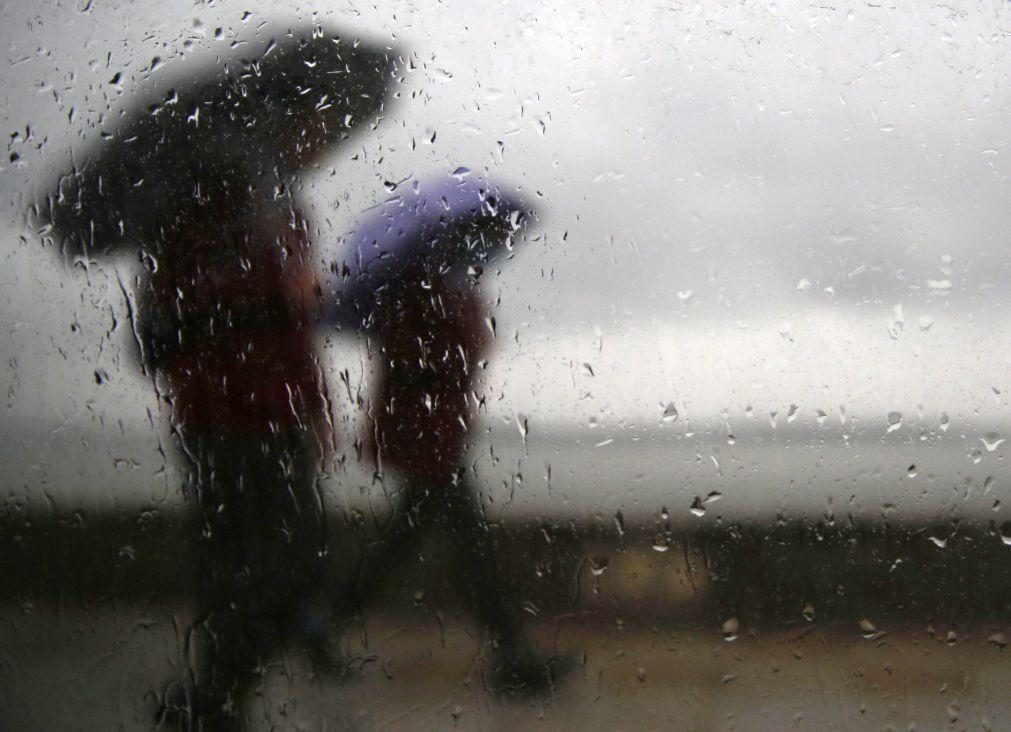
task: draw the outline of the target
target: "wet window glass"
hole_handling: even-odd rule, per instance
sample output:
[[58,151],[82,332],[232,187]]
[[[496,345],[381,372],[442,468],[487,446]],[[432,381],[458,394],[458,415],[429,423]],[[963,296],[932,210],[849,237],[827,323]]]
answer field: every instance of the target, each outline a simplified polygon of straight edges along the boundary
[[8,3],[0,11],[0,105],[5,147],[0,164],[0,394],[0,728],[14,730],[654,729],[1007,729],[1011,711],[1003,696],[1011,618],[1008,320],[1011,213],[1011,5],[646,4],[625,8],[578,2],[331,4],[79,0],[55,5]]

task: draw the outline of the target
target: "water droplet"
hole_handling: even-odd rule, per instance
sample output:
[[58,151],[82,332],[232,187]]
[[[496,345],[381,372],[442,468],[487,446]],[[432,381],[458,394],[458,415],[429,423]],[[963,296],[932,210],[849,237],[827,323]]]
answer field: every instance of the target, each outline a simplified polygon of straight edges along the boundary
[[915,463],[907,468],[907,473],[910,478],[915,478],[917,475],[917,469]]
[[696,496],[693,501],[689,509],[692,514],[697,517],[703,517],[706,513],[706,509],[700,497]]
[[615,513],[614,519],[614,523],[619,536],[625,536],[625,531],[624,520],[622,512],[620,510]]
[[942,549],[946,548],[949,539],[931,535],[927,538],[936,546]]
[[524,445],[526,445],[529,429],[528,421],[527,417],[521,414],[516,414],[515,420]]
[[589,565],[591,570],[591,574],[595,577],[598,577],[604,574],[609,565],[609,558],[605,557],[591,557],[589,560]]
[[999,531],[1002,543],[1006,546],[1011,546],[1011,521],[1006,521],[1001,524]]
[[738,638],[739,624],[737,617],[732,617],[722,623],[721,632],[725,641],[732,642]]
[[878,632],[875,626],[869,619],[865,618],[859,621],[859,626],[862,636],[866,639],[874,639],[877,635]]
[[674,403],[670,401],[663,409],[661,420],[665,423],[672,423],[678,420],[679,414]]
[[455,169],[452,174],[453,177],[459,179],[457,180],[462,180],[472,173],[469,168],[461,166]]
[[805,620],[809,622],[813,622],[815,615],[815,611],[814,606],[810,603],[806,603],[802,610],[802,615]]
[[891,319],[891,329],[895,335],[899,331],[903,330],[905,321],[903,308],[901,304],[897,304],[893,308]]
[[1006,441],[1006,440],[996,433],[990,432],[981,437],[980,439],[987,451],[991,453],[995,451],[1000,445]]
[[887,432],[891,433],[901,428],[902,424],[902,413],[897,411],[892,411],[888,413],[887,418],[888,425]]
[[956,699],[949,703],[946,709],[950,724],[954,724],[958,721],[960,712],[960,702]]

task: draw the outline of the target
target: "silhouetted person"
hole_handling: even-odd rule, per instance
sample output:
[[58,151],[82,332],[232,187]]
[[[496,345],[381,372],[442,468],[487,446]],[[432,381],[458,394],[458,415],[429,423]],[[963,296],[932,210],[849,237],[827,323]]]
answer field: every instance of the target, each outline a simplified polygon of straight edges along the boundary
[[259,201],[239,201],[209,208],[171,236],[181,252],[168,258],[150,278],[144,311],[150,320],[173,324],[177,339],[148,335],[148,351],[158,353],[157,369],[170,394],[173,426],[191,470],[191,487],[199,508],[199,534],[197,539],[199,664],[195,679],[197,715],[207,730],[236,726],[241,703],[258,667],[265,664],[296,628],[299,615],[318,583],[325,538],[322,506],[315,491],[316,472],[328,439],[322,381],[312,348],[313,279],[305,224],[294,209]]
[[475,371],[490,345],[489,313],[478,284],[482,267],[506,250],[526,215],[522,204],[479,181],[465,179],[439,183],[428,182],[380,207],[358,232],[342,293],[345,324],[374,333],[379,371],[371,396],[369,446],[379,470],[393,469],[404,488],[377,545],[366,550],[348,592],[337,606],[341,617],[349,606],[362,604],[389,579],[389,569],[406,558],[405,553],[424,528],[436,528],[450,546],[453,576],[471,609],[488,632],[493,647],[494,685],[500,688],[548,689],[552,680],[552,660],[536,654],[521,635],[521,604],[504,579],[493,535],[483,515],[478,495],[468,482],[463,465],[469,427],[476,409]]
[[137,246],[147,269],[138,284],[138,337],[143,363],[169,407],[173,432],[190,473],[188,489],[197,502],[197,617],[191,635],[197,661],[183,699],[166,692],[165,710],[181,726],[216,731],[242,728],[242,706],[261,669],[299,629],[307,601],[317,588],[325,550],[324,511],[316,486],[316,472],[331,440],[324,385],[313,347],[312,329],[319,319],[320,291],[312,264],[308,227],[291,196],[291,185],[306,166],[347,138],[351,127],[381,109],[390,65],[387,52],[317,28],[276,36],[255,58],[233,59],[184,81],[120,128],[113,144],[94,153],[82,168],[62,180],[45,213],[68,252],[80,256]]

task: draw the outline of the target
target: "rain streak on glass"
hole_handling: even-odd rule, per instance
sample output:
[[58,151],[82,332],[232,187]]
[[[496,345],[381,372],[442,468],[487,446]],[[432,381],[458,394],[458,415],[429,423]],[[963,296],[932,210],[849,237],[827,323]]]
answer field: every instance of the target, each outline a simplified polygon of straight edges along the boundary
[[1008,343],[1011,87],[1011,5],[660,4],[614,9],[591,3],[309,5],[293,0],[257,4],[82,0],[68,4],[7,3],[0,11],[2,302],[0,730],[514,729],[1009,729],[1006,652],[1011,610]]

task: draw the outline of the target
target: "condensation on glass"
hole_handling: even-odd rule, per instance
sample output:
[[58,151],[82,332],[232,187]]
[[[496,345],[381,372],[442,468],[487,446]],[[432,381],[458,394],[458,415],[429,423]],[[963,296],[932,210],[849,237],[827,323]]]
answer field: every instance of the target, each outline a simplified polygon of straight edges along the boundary
[[0,9],[2,304],[0,728],[153,730],[614,728],[733,729],[1003,729],[1011,725],[1005,655],[1011,619],[1011,517],[1008,512],[1009,291],[1011,5],[807,4],[604,7],[589,3],[339,5],[86,1],[50,7],[11,3]]

